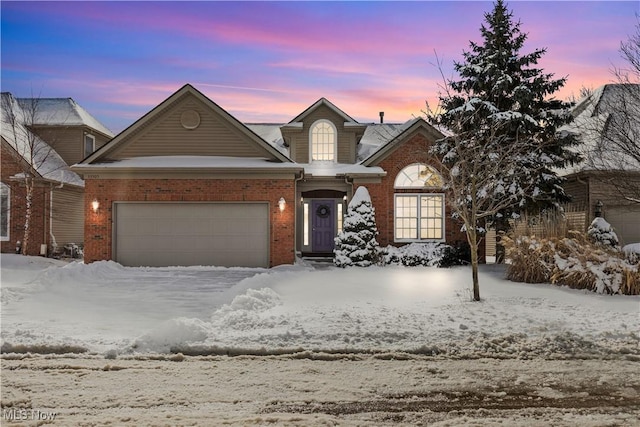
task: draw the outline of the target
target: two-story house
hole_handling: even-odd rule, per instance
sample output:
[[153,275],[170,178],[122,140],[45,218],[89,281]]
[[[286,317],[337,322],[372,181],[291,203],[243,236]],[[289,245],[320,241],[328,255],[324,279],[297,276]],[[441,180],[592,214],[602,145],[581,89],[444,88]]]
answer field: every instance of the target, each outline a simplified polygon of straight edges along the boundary
[[[50,255],[60,252],[65,245],[72,243],[82,245],[84,238],[84,182],[79,175],[69,169],[69,165],[79,162],[113,137],[110,131],[71,98],[15,98],[9,93],[2,93],[1,159],[2,163],[0,190],[0,235],[2,252],[23,251],[28,254]],[[25,180],[33,177],[34,187],[31,212],[29,240],[25,252],[23,247],[25,232],[26,199]]]
[[459,224],[452,221],[438,167],[438,159],[429,154],[430,143],[443,136],[423,119],[414,119],[402,124],[360,123],[323,97],[286,124],[243,124],[188,83],[91,155],[71,168],[85,179],[85,262],[112,260],[131,266],[204,265],[269,267],[294,262],[296,256],[330,256],[350,199],[360,185],[368,188],[375,211],[381,245],[436,241],[458,244],[466,240]]

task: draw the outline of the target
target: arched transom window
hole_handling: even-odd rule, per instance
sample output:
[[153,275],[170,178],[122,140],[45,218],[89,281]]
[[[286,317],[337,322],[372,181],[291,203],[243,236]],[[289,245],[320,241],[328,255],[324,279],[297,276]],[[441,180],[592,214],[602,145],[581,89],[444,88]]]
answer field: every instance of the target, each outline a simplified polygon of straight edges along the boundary
[[310,132],[310,161],[336,161],[336,150],[337,134],[335,126],[331,122],[324,120],[316,121],[311,127]]
[[443,180],[439,173],[432,167],[424,164],[416,163],[406,167],[399,172],[395,180],[394,185],[395,188],[409,188],[413,189],[426,188],[442,188],[444,184]]

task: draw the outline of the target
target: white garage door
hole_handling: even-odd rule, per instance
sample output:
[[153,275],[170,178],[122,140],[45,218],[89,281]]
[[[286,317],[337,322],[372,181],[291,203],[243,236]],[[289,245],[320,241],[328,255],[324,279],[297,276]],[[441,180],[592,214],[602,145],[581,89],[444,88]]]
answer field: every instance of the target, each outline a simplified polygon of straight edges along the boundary
[[127,266],[182,266],[199,265],[269,267],[269,228],[268,203],[167,203],[115,203],[115,261]]
[[614,228],[622,244],[636,243],[640,242],[640,207],[636,206],[630,206],[628,207],[615,207],[607,208],[605,212],[605,218]]

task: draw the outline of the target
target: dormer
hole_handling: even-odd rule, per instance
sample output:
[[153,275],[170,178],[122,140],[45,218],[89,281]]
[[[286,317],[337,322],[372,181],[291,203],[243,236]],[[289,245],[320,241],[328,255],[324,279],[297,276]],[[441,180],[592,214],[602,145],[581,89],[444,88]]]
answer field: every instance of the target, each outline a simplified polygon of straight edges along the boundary
[[55,149],[67,164],[71,165],[80,161],[105,144],[113,137],[113,133],[71,98],[17,98],[23,109],[31,114],[29,126],[30,130]]
[[356,163],[357,143],[364,133],[367,125],[360,124],[324,97],[316,102],[287,124],[281,127],[281,132],[286,144],[289,146],[290,156],[295,162],[304,164],[322,162],[348,164]]

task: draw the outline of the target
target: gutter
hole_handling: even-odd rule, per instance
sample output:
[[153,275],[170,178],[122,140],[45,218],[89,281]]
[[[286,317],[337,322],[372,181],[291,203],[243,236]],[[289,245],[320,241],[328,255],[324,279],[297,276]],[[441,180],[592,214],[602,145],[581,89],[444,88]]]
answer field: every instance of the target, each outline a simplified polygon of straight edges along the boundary
[[244,168],[232,167],[140,167],[100,167],[93,166],[73,165],[71,170],[81,175],[88,174],[94,174],[96,173],[105,175],[126,173],[132,175],[150,173],[160,173],[168,175],[173,174],[194,174],[203,173],[207,174],[216,173],[239,173],[256,172],[276,174],[281,173],[304,173],[303,168],[298,166],[276,167],[248,167]]

